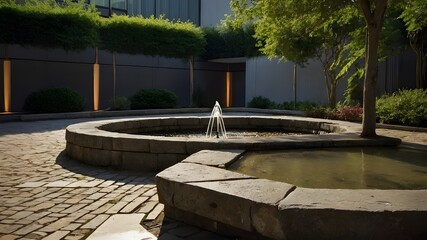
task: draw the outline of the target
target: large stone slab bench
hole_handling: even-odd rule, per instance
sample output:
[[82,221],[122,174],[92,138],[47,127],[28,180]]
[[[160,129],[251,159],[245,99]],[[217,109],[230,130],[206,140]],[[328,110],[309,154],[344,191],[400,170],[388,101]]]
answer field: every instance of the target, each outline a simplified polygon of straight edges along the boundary
[[242,154],[243,150],[225,150],[223,151],[204,151],[194,154],[183,161],[157,174],[156,179],[159,201],[165,205],[165,212],[166,216],[216,232],[246,239],[427,239],[427,190],[373,190],[363,189],[359,190],[341,189],[313,189],[297,187],[290,184],[261,179],[230,171],[225,168],[234,161]]

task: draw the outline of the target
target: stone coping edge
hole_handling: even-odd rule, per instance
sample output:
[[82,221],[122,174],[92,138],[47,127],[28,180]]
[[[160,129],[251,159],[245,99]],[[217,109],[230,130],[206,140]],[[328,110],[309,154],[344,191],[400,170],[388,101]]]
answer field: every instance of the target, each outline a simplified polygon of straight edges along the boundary
[[[207,165],[200,162],[200,152],[198,157],[192,156],[156,175],[156,181],[159,201],[165,205],[165,215],[216,232],[246,239],[427,239],[427,190],[378,190],[362,189],[358,190],[344,189],[318,189],[302,188],[287,184],[253,177],[219,168],[209,164],[213,161],[217,162],[219,156],[225,158],[219,162],[234,161],[234,156],[220,151],[211,151],[209,155],[206,151],[203,155]],[[199,159],[195,164],[191,158]]]
[[[45,120],[64,119],[87,118],[117,117],[126,116],[135,116],[152,115],[171,114],[194,113],[209,113],[213,109],[207,108],[179,108],[177,109],[159,109],[137,110],[109,111],[104,110],[96,111],[77,112],[65,113],[30,114],[32,113],[23,114],[19,113],[4,113],[0,114],[0,122],[23,121],[36,121]],[[305,116],[302,111],[292,110],[263,109],[240,107],[232,107],[230,108],[222,108],[223,112],[244,112],[265,114],[274,115]],[[398,130],[420,132],[427,132],[427,128],[398,125],[376,123],[377,128],[391,129]]]
[[335,132],[331,134],[311,135],[298,135],[263,137],[250,137],[219,139],[213,138],[199,138],[169,137],[131,134],[143,131],[165,131],[183,129],[205,128],[209,122],[209,117],[177,117],[130,118],[126,119],[105,120],[79,123],[68,126],[66,130],[66,152],[68,156],[92,165],[103,166],[110,166],[123,169],[147,171],[160,171],[179,162],[193,153],[206,149],[243,149],[248,150],[271,149],[288,149],[326,147],[399,145],[401,140],[383,137],[371,139],[359,137],[358,133],[360,126],[352,123],[331,121],[320,121],[316,119],[286,116],[235,116],[225,117],[226,126],[232,127],[269,130],[273,129],[303,131],[318,131]]

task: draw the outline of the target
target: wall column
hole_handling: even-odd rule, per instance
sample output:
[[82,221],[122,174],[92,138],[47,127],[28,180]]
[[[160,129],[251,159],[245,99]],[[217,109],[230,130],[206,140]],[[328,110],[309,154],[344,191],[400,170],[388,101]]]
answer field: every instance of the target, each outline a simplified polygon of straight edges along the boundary
[[232,73],[229,71],[227,71],[226,74],[226,107],[231,107],[232,103]]
[[99,72],[98,53],[98,48],[95,48],[95,62],[93,68],[93,109],[94,111],[98,111],[99,109]]
[[11,64],[10,60],[6,59],[4,59],[3,62],[3,70],[4,74],[3,78],[4,88],[4,111],[6,112],[10,112],[11,110]]

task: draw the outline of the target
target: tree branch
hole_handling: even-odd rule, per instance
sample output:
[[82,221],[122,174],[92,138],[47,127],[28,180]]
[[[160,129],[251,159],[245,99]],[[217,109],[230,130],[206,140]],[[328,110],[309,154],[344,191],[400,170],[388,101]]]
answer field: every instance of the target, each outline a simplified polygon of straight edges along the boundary
[[368,0],[358,0],[358,2],[364,16],[365,16],[365,20],[368,26],[370,25],[374,22],[373,13],[371,12],[370,5],[370,1]]
[[376,0],[375,3],[376,7],[375,9],[375,13],[374,15],[375,19],[374,19],[376,24],[378,24],[382,26],[383,17],[385,13],[387,6],[387,4],[388,0]]

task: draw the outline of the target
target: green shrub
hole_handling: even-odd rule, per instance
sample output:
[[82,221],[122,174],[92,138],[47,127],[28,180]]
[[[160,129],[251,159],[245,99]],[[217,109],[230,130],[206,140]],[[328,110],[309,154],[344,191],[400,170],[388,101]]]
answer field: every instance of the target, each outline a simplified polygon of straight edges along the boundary
[[109,101],[108,105],[110,110],[129,110],[131,106],[131,103],[129,99],[125,97],[116,97],[116,98]]
[[376,105],[377,109],[377,116],[378,120],[382,123],[399,124],[417,126],[427,126],[427,90],[417,89],[412,90],[400,90],[390,95],[384,95],[377,99]]
[[142,89],[130,98],[131,104],[131,109],[154,109],[169,108],[173,108],[177,105],[178,97],[172,92],[167,90],[161,89]]
[[335,119],[347,121],[357,122],[361,122],[362,120],[363,113],[363,109],[361,106],[357,105],[355,106],[341,106],[336,108],[338,109],[335,109],[335,118],[331,118],[331,119]]
[[286,110],[299,110],[303,111],[312,109],[318,106],[320,106],[320,104],[318,104],[311,102],[307,101],[303,101],[301,102],[295,102],[297,103],[291,102],[285,102],[280,105],[280,108]]
[[324,106],[320,105],[319,105],[312,108],[305,110],[304,113],[307,117],[320,118],[327,118],[329,114],[328,113],[328,108]]
[[224,58],[245,57],[250,57],[259,56],[260,54],[259,50],[257,46],[255,38],[253,36],[255,32],[253,25],[248,26],[235,29],[222,25],[214,27],[206,28],[203,29],[205,35],[206,43],[205,51],[202,56],[203,58],[208,59]]
[[343,105],[337,104],[337,108],[333,109],[325,106],[319,105],[315,105],[304,110],[305,115],[309,117],[329,119],[349,121],[357,122],[361,122],[362,120],[363,109],[362,107],[358,105],[354,106]]
[[189,22],[172,22],[167,19],[150,17],[151,18],[136,17],[132,17],[121,15],[115,15],[110,18],[105,19],[101,21],[100,28],[101,47],[112,52],[119,52],[133,54],[158,55],[167,57],[184,58],[188,58],[192,56],[198,56],[202,51],[206,43],[202,30]]
[[41,90],[33,93],[28,96],[25,100],[24,106],[24,110],[32,112],[41,113],[48,113],[69,112],[73,112],[82,111],[84,107],[84,99],[81,95],[74,91],[68,88],[48,88],[50,89]]
[[258,97],[254,97],[248,104],[248,107],[253,108],[269,109],[273,108],[277,108],[277,104],[274,102],[265,97],[261,96],[256,96]]
[[98,22],[100,18],[94,5],[86,5],[83,0],[71,1],[63,1],[59,4],[53,0],[26,1],[28,4],[19,4],[3,2],[0,1],[0,42],[8,44],[31,45],[43,47],[61,47],[67,50],[73,49],[82,50],[89,46],[94,47],[99,43]]

